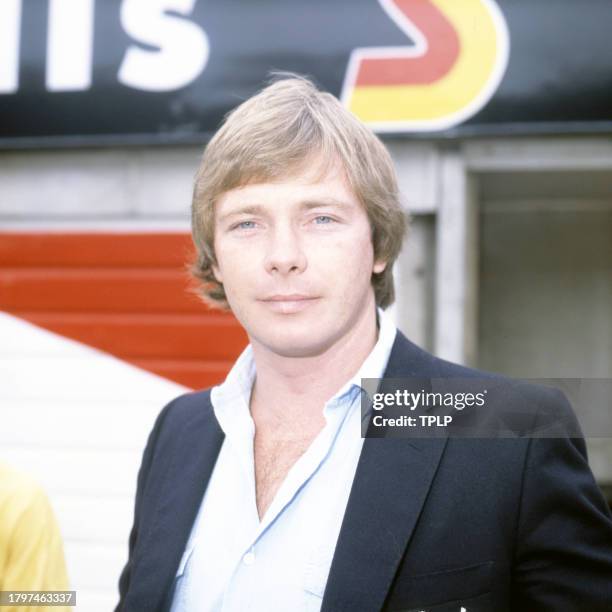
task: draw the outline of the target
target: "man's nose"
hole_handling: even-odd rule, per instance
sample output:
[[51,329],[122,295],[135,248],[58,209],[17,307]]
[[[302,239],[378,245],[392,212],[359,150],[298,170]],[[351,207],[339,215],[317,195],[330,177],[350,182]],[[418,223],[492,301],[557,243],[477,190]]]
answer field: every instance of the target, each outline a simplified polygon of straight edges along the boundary
[[275,231],[271,233],[266,255],[265,268],[270,273],[278,273],[283,274],[303,272],[306,269],[307,261],[298,232],[286,227],[278,227]]

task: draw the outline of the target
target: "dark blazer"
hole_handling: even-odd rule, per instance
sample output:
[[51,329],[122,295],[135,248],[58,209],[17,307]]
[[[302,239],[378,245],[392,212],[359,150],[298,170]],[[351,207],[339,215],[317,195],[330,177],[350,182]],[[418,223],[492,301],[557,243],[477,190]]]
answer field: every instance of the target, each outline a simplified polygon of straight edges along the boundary
[[[322,601],[322,612],[426,610],[461,612],[520,610],[581,611],[612,610],[612,517],[588,467],[584,439],[564,437],[549,439],[522,438],[512,439],[365,439]],[[169,609],[176,571],[223,440],[207,390],[178,397],[162,410],[149,437],[138,477],[134,522],[129,541],[129,559],[119,580],[120,599],[117,612],[155,612]],[[385,378],[416,377],[485,376],[485,374],[438,359],[411,343],[398,331],[385,374]],[[557,410],[572,413],[567,401],[559,393]],[[276,610],[271,596],[269,611]],[[531,394],[542,392],[534,385]]]

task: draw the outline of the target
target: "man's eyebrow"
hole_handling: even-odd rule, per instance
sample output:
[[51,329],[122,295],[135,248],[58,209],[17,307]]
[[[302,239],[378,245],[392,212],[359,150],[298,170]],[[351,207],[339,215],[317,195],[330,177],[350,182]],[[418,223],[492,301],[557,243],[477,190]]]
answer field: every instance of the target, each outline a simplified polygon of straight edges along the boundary
[[232,211],[226,213],[218,218],[218,222],[222,222],[231,217],[243,214],[263,214],[265,211],[264,207],[260,205],[246,205],[238,208]]
[[332,198],[324,198],[326,197],[310,200],[306,200],[300,203],[300,207],[304,209],[308,209],[320,207],[334,207],[347,210],[354,208],[351,204],[345,201]]

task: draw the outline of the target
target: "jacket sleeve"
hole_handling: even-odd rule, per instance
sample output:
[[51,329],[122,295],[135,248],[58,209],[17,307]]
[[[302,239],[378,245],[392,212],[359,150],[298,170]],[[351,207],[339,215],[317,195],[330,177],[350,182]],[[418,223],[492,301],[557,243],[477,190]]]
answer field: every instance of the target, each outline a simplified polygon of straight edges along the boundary
[[128,559],[119,579],[119,601],[114,612],[120,612],[124,609],[126,597],[130,587],[131,570],[133,563],[133,555],[135,547],[139,537],[139,526],[143,494],[147,484],[148,476],[155,454],[157,442],[166,417],[171,408],[180,398],[179,396],[165,406],[158,416],[148,438],[138,473],[133,525],[129,537]]
[[[612,611],[612,516],[588,465],[584,438],[567,436],[554,438],[531,438],[525,462],[513,577],[513,610],[563,611]],[[574,422],[573,432],[580,431],[567,399],[559,392],[560,413]]]

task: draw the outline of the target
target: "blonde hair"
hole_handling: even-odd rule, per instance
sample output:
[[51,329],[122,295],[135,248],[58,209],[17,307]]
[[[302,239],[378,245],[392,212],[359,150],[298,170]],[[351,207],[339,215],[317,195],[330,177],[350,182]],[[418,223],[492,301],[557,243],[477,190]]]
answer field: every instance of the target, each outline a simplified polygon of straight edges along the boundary
[[370,222],[375,261],[388,262],[383,272],[371,276],[377,305],[384,309],[394,301],[392,266],[400,251],[407,224],[399,199],[396,175],[390,155],[380,140],[332,95],[318,90],[308,79],[295,75],[281,77],[233,110],[206,147],[196,176],[192,204],[192,227],[197,256],[190,270],[201,282],[200,295],[210,305],[229,309],[222,283],[215,279],[212,268],[216,262],[214,250],[214,208],[216,200],[225,192],[244,185],[290,177],[315,158],[321,161],[322,177],[333,163],[340,162],[349,185],[364,207]]

